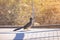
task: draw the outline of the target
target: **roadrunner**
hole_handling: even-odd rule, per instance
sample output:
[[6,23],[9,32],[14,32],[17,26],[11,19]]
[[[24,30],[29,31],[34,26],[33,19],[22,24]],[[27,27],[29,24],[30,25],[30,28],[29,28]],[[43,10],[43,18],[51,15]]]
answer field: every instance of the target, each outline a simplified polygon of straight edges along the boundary
[[25,27],[21,27],[14,30],[12,31],[16,31],[22,28],[24,28],[24,30],[29,30],[30,27],[31,29],[32,22],[32,18],[30,18],[30,21],[25,25],[23,26]]

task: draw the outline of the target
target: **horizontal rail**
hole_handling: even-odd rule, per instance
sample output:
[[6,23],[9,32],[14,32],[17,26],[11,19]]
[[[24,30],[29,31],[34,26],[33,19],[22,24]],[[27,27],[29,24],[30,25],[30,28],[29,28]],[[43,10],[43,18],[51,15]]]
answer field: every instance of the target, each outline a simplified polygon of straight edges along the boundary
[[39,31],[31,31],[33,32],[26,31],[16,32],[12,31],[14,32],[0,32],[0,34],[11,34],[22,33],[36,33],[45,32],[49,32],[60,31],[60,29],[56,30],[51,30]]
[[[46,24],[46,25],[34,26],[31,28],[60,28],[60,24]],[[0,25],[0,28],[17,28],[22,27],[24,26],[18,25]],[[49,27],[49,26],[53,26],[54,27]]]

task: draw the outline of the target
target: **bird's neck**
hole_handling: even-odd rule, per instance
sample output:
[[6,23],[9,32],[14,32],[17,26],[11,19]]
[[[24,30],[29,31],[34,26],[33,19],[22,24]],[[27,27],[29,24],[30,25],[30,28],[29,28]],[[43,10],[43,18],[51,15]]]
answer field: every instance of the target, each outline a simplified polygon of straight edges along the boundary
[[30,20],[30,23],[32,23],[32,20]]

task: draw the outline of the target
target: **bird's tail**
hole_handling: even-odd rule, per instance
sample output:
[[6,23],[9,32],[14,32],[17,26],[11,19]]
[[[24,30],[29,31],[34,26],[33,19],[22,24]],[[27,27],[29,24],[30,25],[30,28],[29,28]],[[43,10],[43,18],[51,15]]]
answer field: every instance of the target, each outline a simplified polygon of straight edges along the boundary
[[12,31],[16,31],[24,27],[19,27],[21,28],[18,28]]

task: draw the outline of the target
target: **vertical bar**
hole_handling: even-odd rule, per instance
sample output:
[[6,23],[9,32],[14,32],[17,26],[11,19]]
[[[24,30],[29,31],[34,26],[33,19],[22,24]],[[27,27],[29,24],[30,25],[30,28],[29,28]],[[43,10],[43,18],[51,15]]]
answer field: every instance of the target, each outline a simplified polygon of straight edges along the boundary
[[33,0],[31,0],[32,2],[31,1],[32,5],[32,18],[33,18],[32,22],[32,26],[34,26],[34,16],[35,18],[34,11],[34,5]]
[[57,38],[58,36],[57,40],[59,40],[59,36],[58,32],[60,31],[57,31]]
[[54,34],[54,30],[53,32],[53,40],[54,40],[55,35]]

